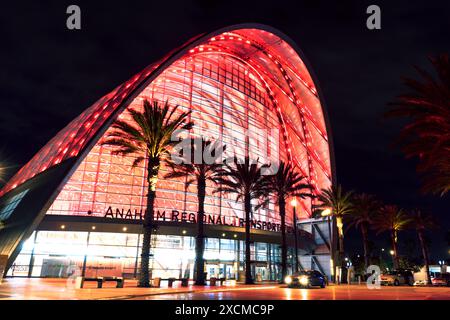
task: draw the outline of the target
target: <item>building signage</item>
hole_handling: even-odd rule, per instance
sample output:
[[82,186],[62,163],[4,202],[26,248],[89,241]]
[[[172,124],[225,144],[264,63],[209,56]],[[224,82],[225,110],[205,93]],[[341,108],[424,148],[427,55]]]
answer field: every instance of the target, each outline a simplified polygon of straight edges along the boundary
[[[154,221],[182,222],[187,223],[197,223],[197,213],[188,212],[176,210],[166,211],[157,210],[153,215]],[[220,225],[238,227],[245,227],[245,219],[237,217],[233,217],[218,215],[213,215],[205,213],[204,218],[204,224]],[[114,208],[109,206],[104,215],[105,218],[121,219],[142,220],[143,218],[142,210],[135,210],[120,208]],[[278,232],[281,231],[281,225],[278,223],[251,219],[251,228],[255,229]]]

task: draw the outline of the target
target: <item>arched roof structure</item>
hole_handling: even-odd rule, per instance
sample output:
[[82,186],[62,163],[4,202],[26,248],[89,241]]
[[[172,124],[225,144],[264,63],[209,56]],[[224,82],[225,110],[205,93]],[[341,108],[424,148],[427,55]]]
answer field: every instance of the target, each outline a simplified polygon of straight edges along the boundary
[[170,65],[182,57],[196,56],[213,52],[232,57],[249,66],[264,85],[271,102],[276,109],[278,117],[283,129],[283,137],[288,159],[298,167],[317,191],[330,185],[333,179],[334,168],[330,129],[323,101],[310,68],[306,63],[302,53],[287,36],[268,26],[253,24],[242,24],[228,27],[196,37],[132,77],[98,100],[64,128],[52,139],[25,165],[20,169],[0,191],[0,197],[43,172],[71,158],[79,158],[78,164],[100,138],[114,120],[129,104],[136,96]]

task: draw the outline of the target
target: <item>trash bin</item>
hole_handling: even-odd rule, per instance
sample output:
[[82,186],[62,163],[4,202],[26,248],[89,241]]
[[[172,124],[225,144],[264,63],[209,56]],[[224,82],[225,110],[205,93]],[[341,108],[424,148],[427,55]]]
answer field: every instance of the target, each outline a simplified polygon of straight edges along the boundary
[[181,286],[183,287],[187,287],[188,285],[189,279],[185,278],[184,277],[181,281]]
[[169,278],[168,281],[168,287],[173,287],[173,284],[176,279],[174,278]]
[[161,283],[161,278],[159,277],[157,277],[153,279],[152,283],[152,287],[156,287],[159,288]]
[[218,280],[214,277],[211,277],[210,280],[210,286],[216,286],[216,281]]

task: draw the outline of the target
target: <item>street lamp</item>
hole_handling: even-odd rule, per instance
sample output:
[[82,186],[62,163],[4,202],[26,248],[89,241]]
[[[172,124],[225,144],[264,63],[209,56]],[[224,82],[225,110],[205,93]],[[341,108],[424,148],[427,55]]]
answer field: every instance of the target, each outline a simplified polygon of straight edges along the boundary
[[322,218],[323,217],[330,216],[332,212],[330,208],[326,208],[328,209],[324,209],[321,213]]
[[295,271],[297,272],[299,271],[298,260],[299,262],[298,249],[298,245],[297,226],[297,222],[296,211],[297,201],[295,197],[294,197],[291,202],[291,204],[293,208],[293,223],[294,231],[295,251]]
[[393,256],[395,252],[393,251],[395,250],[390,250],[390,255],[392,255]]

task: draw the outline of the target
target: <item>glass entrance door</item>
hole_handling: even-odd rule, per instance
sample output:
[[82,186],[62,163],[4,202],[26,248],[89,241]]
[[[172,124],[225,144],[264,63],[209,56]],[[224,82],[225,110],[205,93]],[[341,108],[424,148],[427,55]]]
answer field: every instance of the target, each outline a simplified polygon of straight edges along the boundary
[[220,267],[218,263],[210,264],[212,263],[206,263],[206,267],[207,279],[209,279],[212,277],[218,278],[219,276],[220,271]]
[[265,280],[269,280],[269,274],[267,269],[269,268],[260,266],[256,266],[255,269],[255,279],[257,282]]

